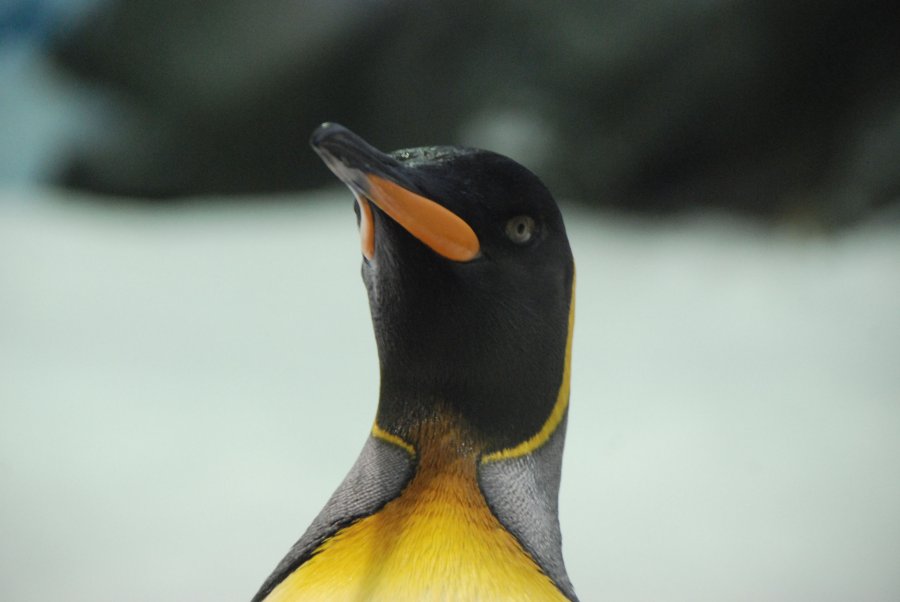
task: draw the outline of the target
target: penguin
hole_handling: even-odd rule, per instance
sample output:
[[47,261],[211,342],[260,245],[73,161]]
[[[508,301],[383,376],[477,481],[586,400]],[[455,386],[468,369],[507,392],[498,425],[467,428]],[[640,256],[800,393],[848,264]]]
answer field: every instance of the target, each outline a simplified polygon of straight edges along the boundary
[[490,151],[453,146],[424,147],[383,153],[341,125],[324,123],[311,134],[311,146],[353,194],[361,241],[362,277],[368,294],[380,369],[380,391],[374,425],[355,464],[314,521],[262,585],[252,602],[337,601],[577,601],[563,561],[558,514],[558,493],[569,400],[574,307],[575,266],[560,211],[550,192],[533,173],[509,158]]

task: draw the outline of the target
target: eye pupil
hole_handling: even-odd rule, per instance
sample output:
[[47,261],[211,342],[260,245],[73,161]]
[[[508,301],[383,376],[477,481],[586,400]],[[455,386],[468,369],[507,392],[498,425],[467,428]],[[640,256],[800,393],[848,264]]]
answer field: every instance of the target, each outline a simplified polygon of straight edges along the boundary
[[506,235],[511,241],[517,244],[525,244],[532,238],[535,228],[535,223],[534,219],[526,215],[522,215],[511,218],[506,225]]

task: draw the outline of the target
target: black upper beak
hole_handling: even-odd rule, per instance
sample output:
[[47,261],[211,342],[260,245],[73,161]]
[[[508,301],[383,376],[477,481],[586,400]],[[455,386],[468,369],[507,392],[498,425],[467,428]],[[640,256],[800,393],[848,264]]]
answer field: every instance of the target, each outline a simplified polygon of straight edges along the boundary
[[[411,234],[438,254],[453,261],[464,262],[472,260],[480,254],[480,241],[471,226],[439,202],[423,195],[404,173],[404,168],[397,160],[373,147],[358,136],[342,126],[326,122],[315,130],[310,141],[312,147],[322,158],[331,171],[354,192],[365,216],[370,201]],[[375,252],[371,237],[375,233],[364,217],[362,224],[364,254],[369,258]]]
[[354,191],[370,198],[371,188],[368,176],[373,175],[393,182],[406,189],[414,188],[412,184],[403,174],[401,164],[391,156],[379,150],[345,127],[335,123],[325,122],[312,133],[310,140],[311,146],[336,176]]

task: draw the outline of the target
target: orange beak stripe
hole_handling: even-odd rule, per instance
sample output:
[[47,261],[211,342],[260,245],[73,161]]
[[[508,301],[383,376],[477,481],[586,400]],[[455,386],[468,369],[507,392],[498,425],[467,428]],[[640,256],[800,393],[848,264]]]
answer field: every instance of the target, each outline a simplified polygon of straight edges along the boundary
[[354,193],[360,212],[360,228],[361,250],[366,259],[371,261],[373,259],[375,250],[374,231],[374,223],[371,206],[367,198],[355,192]]
[[[461,218],[436,202],[414,193],[388,180],[372,174],[367,174],[369,186],[368,197],[385,213],[416,238],[441,256],[454,261],[466,262],[475,258],[480,253],[480,243],[473,229]],[[370,260],[367,251],[374,253],[374,237],[371,231],[371,209],[364,201],[360,203],[361,215],[361,229],[363,252]]]

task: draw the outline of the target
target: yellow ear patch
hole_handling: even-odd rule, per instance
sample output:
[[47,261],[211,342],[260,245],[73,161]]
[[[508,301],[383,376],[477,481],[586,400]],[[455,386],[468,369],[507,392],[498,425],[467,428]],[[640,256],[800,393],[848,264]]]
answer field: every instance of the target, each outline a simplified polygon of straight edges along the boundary
[[565,601],[565,597],[491,512],[477,484],[478,448],[463,442],[458,430],[445,424],[431,424],[416,439],[417,472],[400,496],[387,504],[383,509],[348,526],[324,542],[312,557],[272,590],[265,602],[324,601],[368,602],[491,601]]

